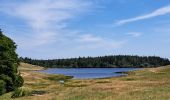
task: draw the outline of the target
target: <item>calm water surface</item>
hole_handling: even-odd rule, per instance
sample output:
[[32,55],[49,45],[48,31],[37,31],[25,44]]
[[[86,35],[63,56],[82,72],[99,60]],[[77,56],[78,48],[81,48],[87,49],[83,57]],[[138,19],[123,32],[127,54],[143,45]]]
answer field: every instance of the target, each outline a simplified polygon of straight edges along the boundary
[[42,72],[50,74],[61,74],[69,76],[73,76],[75,80],[76,79],[89,79],[100,78],[104,78],[118,76],[122,76],[126,74],[116,73],[117,72],[126,72],[132,70],[139,70],[139,68],[68,68],[70,69],[62,68],[49,68],[49,69],[41,71]]

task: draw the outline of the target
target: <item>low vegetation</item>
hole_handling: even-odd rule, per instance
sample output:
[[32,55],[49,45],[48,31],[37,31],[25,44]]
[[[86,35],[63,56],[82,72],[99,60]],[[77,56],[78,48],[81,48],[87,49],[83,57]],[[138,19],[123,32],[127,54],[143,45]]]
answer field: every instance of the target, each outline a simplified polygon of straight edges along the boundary
[[47,77],[48,80],[55,81],[66,81],[73,78],[73,76],[69,76],[61,75],[55,75]]
[[20,88],[18,88],[13,92],[11,97],[14,98],[26,96],[30,96],[32,94],[32,90],[28,88],[22,87]]
[[[170,66],[165,66],[157,68],[146,68],[142,70],[128,72],[128,76],[99,79],[89,79],[83,80],[79,79],[71,79],[66,77],[62,75],[51,75],[37,72],[37,70],[41,70],[44,68],[37,66],[30,65],[28,64],[22,63],[20,67],[18,68],[21,70],[21,74],[25,81],[24,86],[25,90],[32,90],[31,94],[26,95],[22,97],[20,95],[15,98],[11,98],[14,92],[11,92],[0,96],[0,100],[54,100],[169,100],[170,98],[170,79],[169,81],[170,75]],[[60,83],[59,79],[66,80],[64,83]],[[23,92],[21,92],[16,92],[16,94],[21,93]],[[32,68],[34,69],[30,70],[28,70]]]

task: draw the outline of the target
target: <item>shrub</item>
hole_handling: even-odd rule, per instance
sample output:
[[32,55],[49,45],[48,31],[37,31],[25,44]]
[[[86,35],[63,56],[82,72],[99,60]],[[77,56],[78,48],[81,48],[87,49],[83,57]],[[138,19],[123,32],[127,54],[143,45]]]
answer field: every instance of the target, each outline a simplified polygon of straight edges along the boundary
[[24,87],[23,87],[16,89],[12,94],[12,96],[10,97],[14,98],[26,96],[30,96],[32,94],[32,90],[28,88]]
[[6,75],[2,74],[1,76],[0,74],[0,79],[4,81],[5,83],[5,87],[7,91],[8,92],[14,90],[13,81],[12,83],[12,78]]
[[1,30],[0,31],[0,80],[3,80],[0,83],[1,88],[1,92],[0,95],[4,94],[3,93],[12,91],[19,87],[21,87],[23,84],[23,80],[19,73],[17,67],[18,69],[19,61],[18,56],[15,51],[16,51],[16,44],[13,42],[14,41],[4,35],[3,34]]
[[0,80],[0,95],[4,94],[6,91],[5,86],[5,82],[2,80]]
[[15,75],[16,79],[15,77],[15,81],[14,84],[15,82],[15,87],[21,87],[22,86],[24,82],[23,78],[19,75]]

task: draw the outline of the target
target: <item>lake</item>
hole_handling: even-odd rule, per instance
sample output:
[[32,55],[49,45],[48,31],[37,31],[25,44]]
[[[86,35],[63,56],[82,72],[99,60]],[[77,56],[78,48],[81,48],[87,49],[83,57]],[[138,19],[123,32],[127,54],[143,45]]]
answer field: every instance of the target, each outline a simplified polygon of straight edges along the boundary
[[49,74],[62,74],[68,76],[73,76],[75,80],[76,79],[88,79],[101,78],[105,78],[119,76],[123,76],[127,74],[119,73],[116,72],[125,72],[133,70],[139,70],[139,68],[68,68],[70,69],[62,68],[49,68],[49,69],[41,71],[41,72]]

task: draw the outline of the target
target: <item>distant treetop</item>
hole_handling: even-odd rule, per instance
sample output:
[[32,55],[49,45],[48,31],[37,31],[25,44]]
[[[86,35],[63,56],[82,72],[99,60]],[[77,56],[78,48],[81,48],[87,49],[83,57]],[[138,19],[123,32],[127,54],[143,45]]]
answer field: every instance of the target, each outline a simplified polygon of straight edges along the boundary
[[170,64],[170,62],[169,60],[165,58],[161,58],[156,56],[142,56],[124,55],[112,55],[110,56],[91,57],[83,57],[67,59],[61,59],[43,60],[39,60],[28,58],[20,58],[21,61],[27,63],[34,64],[32,65],[37,65],[50,68],[110,68],[131,67],[139,68],[148,67],[157,67],[166,65]]

